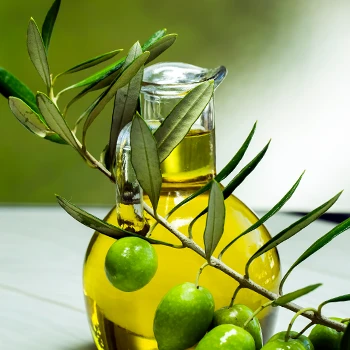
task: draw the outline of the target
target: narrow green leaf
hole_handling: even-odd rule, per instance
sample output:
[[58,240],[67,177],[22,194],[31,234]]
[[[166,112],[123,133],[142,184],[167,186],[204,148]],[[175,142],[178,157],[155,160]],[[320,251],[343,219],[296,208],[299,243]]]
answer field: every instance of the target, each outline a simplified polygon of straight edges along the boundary
[[[125,61],[125,56],[123,58],[109,66],[81,81],[68,87],[60,92],[60,94],[69,90],[81,87],[88,85],[80,94],[75,97],[72,103],[76,101],[83,96],[91,91],[98,90],[110,85],[112,81],[116,78],[119,72]],[[172,34],[158,45],[156,44],[157,40],[162,40],[164,36],[160,36],[162,31],[158,31],[158,32],[152,35],[142,47],[144,52],[152,50],[153,51],[152,55],[155,59],[161,52],[165,50],[173,44],[176,38],[176,34]],[[150,62],[149,58],[146,63]]]
[[346,294],[346,295],[339,296],[331,299],[329,299],[321,303],[318,309],[319,312],[321,312],[322,307],[330,303],[344,302],[349,301],[350,301],[350,294]]
[[[268,143],[258,155],[239,172],[229,183],[224,189],[223,192],[224,199],[227,199],[233,192],[244,180],[256,167],[262,159],[264,156],[269,146],[270,142],[270,140]],[[188,228],[189,234],[192,235],[192,230],[195,223],[200,217],[207,213],[208,209],[209,208],[206,208],[201,212],[193,219]]]
[[292,237],[313,222],[328,210],[337,200],[341,194],[341,192],[320,206],[301,218],[279,233],[262,246],[248,261],[246,265],[246,274],[247,276],[250,264],[258,257],[282,243]]
[[150,62],[156,58],[165,51],[171,46],[173,45],[177,38],[177,34],[169,34],[164,36],[157,41],[153,44],[149,46],[147,50],[150,52],[150,55],[146,63],[146,64]]
[[167,246],[174,247],[175,246],[169,243],[156,240],[142,236],[132,232],[126,231],[116,226],[110,224],[100,219],[78,207],[71,203],[63,197],[56,195],[57,200],[60,206],[71,216],[76,220],[84,225],[97,231],[109,237],[116,239],[129,236],[133,236],[138,237],[147,241],[153,244],[159,244]]
[[78,150],[80,149],[77,143],[76,139],[70,129],[65,120],[56,106],[52,100],[46,95],[44,93],[38,92],[37,97],[37,102],[40,110],[49,128],[56,133],[62,138],[69,144]]
[[138,181],[143,189],[149,197],[155,212],[156,212],[158,204],[162,182],[162,177],[161,173],[156,141],[150,129],[140,115],[136,114],[132,122],[130,138],[131,150],[131,160]]
[[241,170],[229,183],[224,189],[223,191],[224,197],[225,199],[229,197],[233,192],[245,179],[248,175],[250,175],[263,158],[267,151],[270,143],[270,140],[267,144],[258,155]]
[[122,49],[119,49],[112,51],[92,58],[81,63],[57,75],[57,77],[62,75],[74,73],[97,65],[106,61],[114,57],[118,54],[124,50]]
[[51,86],[50,72],[47,57],[46,52],[42,38],[36,23],[33,18],[31,18],[29,24],[27,32],[27,42],[28,52],[31,60],[47,87]]
[[[251,141],[256,129],[256,123],[255,123],[250,133],[245,141],[241,147],[238,151],[225,167],[216,175],[214,179],[218,182],[220,182],[226,178],[226,177],[232,173],[239,163],[243,157]],[[178,204],[167,214],[166,218],[168,218],[178,209],[182,206],[203,193],[210,189],[212,181],[210,181],[205,185]]]
[[204,242],[206,259],[209,261],[219,242],[222,236],[224,231],[225,217],[225,207],[224,198],[222,192],[218,183],[214,180],[213,180],[209,196],[208,213],[205,229],[204,236]]
[[83,144],[85,144],[85,140],[87,131],[91,124],[106,105],[115,95],[118,90],[130,82],[130,81],[137,73],[144,64],[149,56],[149,52],[145,52],[137,58],[129,65],[125,68],[108,89],[104,91],[94,103],[94,107],[91,111],[86,120],[84,124],[83,133]]
[[347,326],[345,331],[342,337],[340,348],[340,350],[350,350],[350,322]]
[[[130,122],[131,122],[135,113],[139,97],[144,70],[142,66],[136,74],[130,81],[129,83],[118,90],[115,97],[112,121],[110,131],[109,148],[107,154],[107,164],[113,164],[115,159],[116,145],[118,136],[123,127]],[[123,67],[124,69],[142,54],[142,49],[138,41],[132,47],[129,52]]]
[[[334,228],[311,245],[297,260],[290,268],[285,275],[282,280],[280,284],[281,291],[286,280],[295,267],[315,253],[322,248],[339,235],[350,228],[350,218],[346,219],[346,220],[339,224]],[[341,191],[337,196],[333,198],[333,203],[337,200],[341,193]]]
[[60,95],[69,90],[81,87],[88,86],[80,92],[77,96],[75,96],[69,104],[70,105],[72,104],[87,94],[87,93],[101,89],[110,85],[115,78],[120,74],[120,70],[125,62],[125,57],[120,59],[112,64],[97,72],[85,79],[80,82],[70,86],[59,92],[59,96]]
[[168,29],[164,28],[160,30],[159,30],[153,34],[149,38],[142,46],[142,50],[145,51],[149,51],[148,49],[160,39],[166,35]]
[[272,304],[272,306],[282,306],[287,304],[293,301],[298,298],[303,296],[313,291],[322,285],[323,284],[314,284],[309,286],[302,288],[298,290],[284,295],[275,300]]
[[167,158],[174,148],[178,145],[188,132],[193,124],[199,117],[211,99],[213,94],[213,87],[214,85],[212,80],[201,83],[188,93],[174,108],[159,127],[154,134],[157,142],[160,160],[161,163]]
[[215,178],[217,182],[221,182],[223,180],[229,175],[231,174],[233,170],[237,167],[240,162],[245,154],[250,144],[256,129],[257,122],[255,122],[252,129],[243,144],[238,151],[226,166],[217,174],[216,178]]
[[34,111],[24,102],[20,99],[15,97],[9,97],[9,106],[12,112],[15,116],[21,123],[25,127],[30,131],[40,137],[59,143],[67,143],[62,139],[56,134],[49,129],[41,119],[41,116]]
[[281,209],[284,205],[292,196],[296,190],[299,185],[302,178],[304,174],[304,171],[302,174],[296,182],[283,198],[269,211],[261,218],[254,224],[242,233],[233,239],[221,252],[219,257],[223,257],[222,256],[238,239],[252,231],[256,229],[262,225],[270,218]]
[[9,97],[9,106],[11,110],[14,115],[21,123],[25,127],[30,131],[40,137],[44,138],[49,130],[44,123],[40,120],[39,115],[32,110],[26,103],[19,99],[14,97]]
[[46,135],[45,139],[49,140],[56,143],[61,144],[67,145],[69,143],[62,138],[56,133],[52,131],[51,131]]
[[46,49],[47,52],[48,50],[53,30],[61,4],[61,0],[55,0],[55,1],[48,12],[44,21],[42,29],[42,36],[44,45]]
[[[87,94],[93,91],[95,91],[111,85],[111,84],[116,78],[120,76],[121,72],[121,69],[123,65],[123,62],[125,62],[125,58],[123,58],[113,64],[115,71],[110,74],[106,73],[104,78],[100,78],[102,79],[92,83],[89,85],[79,93],[67,104],[66,109],[67,111],[70,107],[70,106]],[[59,92],[58,96],[67,91],[71,89],[71,87],[69,87]],[[110,66],[105,69],[112,67]]]
[[20,99],[26,103],[33,110],[37,113],[39,113],[39,110],[37,106],[35,96],[31,90],[23,83],[8,71],[1,67],[0,68],[0,92],[5,98],[9,98],[11,96],[16,97]]
[[[85,89],[78,94],[69,104],[69,106],[84,96],[88,93],[94,91],[104,88],[110,85],[120,73],[121,69],[125,63],[125,57],[115,63],[107,67],[103,70],[98,72],[86,79],[81,82],[67,88],[60,92],[62,93],[71,89],[88,85]],[[150,62],[157,57],[174,43],[176,39],[177,35],[175,34],[171,34],[165,38],[159,37],[160,43],[156,43],[156,39],[164,30],[159,31],[159,33],[155,33],[153,37],[148,40],[149,43],[142,46],[143,52],[149,51],[152,59],[148,58],[145,64]],[[149,46],[150,50],[146,50]]]

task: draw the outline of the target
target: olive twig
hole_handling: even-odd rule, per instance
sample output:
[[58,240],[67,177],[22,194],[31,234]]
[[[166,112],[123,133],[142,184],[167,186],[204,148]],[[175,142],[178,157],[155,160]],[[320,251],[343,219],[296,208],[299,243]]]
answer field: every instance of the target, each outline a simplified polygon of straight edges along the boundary
[[199,287],[199,280],[200,276],[203,271],[205,267],[209,266],[208,262],[205,262],[199,269],[199,270],[196,277],[195,285],[198,290]]
[[235,290],[231,299],[231,301],[229,305],[229,308],[232,307],[237,296],[237,295],[241,289],[243,289],[241,285],[239,285]]
[[291,336],[292,339],[296,339],[298,338],[307,330],[312,326],[315,324],[312,320],[311,322],[310,322],[295,336]]
[[261,311],[270,306],[273,302],[274,301],[270,301],[262,305],[256,310],[254,312],[245,322],[243,326],[244,330],[248,324],[252,321],[254,317],[258,315]]
[[290,337],[290,333],[292,329],[294,323],[297,318],[304,313],[308,311],[310,311],[314,313],[315,314],[317,314],[317,310],[313,308],[306,308],[297,312],[292,319],[289,324],[287,330],[285,334],[285,342],[287,342]]

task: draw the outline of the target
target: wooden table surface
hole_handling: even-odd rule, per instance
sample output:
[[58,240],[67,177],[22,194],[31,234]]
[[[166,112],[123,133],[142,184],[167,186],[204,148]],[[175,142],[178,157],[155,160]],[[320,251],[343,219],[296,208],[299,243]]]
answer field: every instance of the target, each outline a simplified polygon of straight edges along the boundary
[[[76,222],[58,207],[0,207],[0,350],[94,350],[84,309],[82,290],[82,266],[85,250],[92,235],[92,231]],[[313,293],[300,299],[298,303],[304,306],[317,306],[321,301],[340,295],[350,293],[349,249],[350,243],[350,230],[338,237],[321,251],[300,266],[293,272],[285,286],[285,291],[290,291],[314,283],[322,282],[323,286]],[[279,248],[284,272],[307,247],[323,234],[329,231],[335,224],[319,220]],[[273,235],[300,217],[296,215],[279,213],[269,221],[267,226]],[[324,313],[330,316],[350,317],[350,303],[337,303],[324,307]],[[280,310],[277,331],[285,329],[293,314],[286,310]],[[89,208],[89,211],[100,217],[105,215],[107,208]],[[306,324],[306,320],[300,318],[296,324],[296,329]]]

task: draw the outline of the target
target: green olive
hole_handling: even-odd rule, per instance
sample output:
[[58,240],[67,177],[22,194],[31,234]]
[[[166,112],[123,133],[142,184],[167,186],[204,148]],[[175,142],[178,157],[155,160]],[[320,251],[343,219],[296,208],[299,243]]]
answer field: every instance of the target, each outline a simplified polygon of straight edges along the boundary
[[[343,332],[339,332],[331,328],[321,325],[316,325],[310,333],[309,338],[313,344],[315,350],[322,350],[326,349],[339,350],[342,348],[340,346],[343,334]],[[331,319],[335,321],[341,321],[341,319],[333,317]]]
[[240,327],[234,325],[228,324],[224,324],[218,326],[214,328],[208,333],[204,337],[197,345],[196,350],[231,350],[235,349],[244,350],[255,350],[255,343],[253,338],[249,332]]
[[284,340],[278,339],[267,343],[263,346],[262,350],[304,350],[306,349],[304,345],[301,342],[294,340],[291,339],[286,342]]
[[197,287],[192,283],[183,283],[183,284],[173,287],[163,298],[157,308],[155,315],[153,328],[155,337],[157,341],[159,350],[183,350],[189,348],[197,343],[206,333],[212,321],[215,306],[213,297],[209,291],[203,287]]
[[[297,338],[293,338],[296,337],[298,334],[298,332],[292,331],[289,334],[289,335],[292,339],[293,340],[300,342],[307,350],[314,350],[314,347],[310,339],[304,335],[301,335]],[[284,332],[280,332],[271,337],[268,341],[268,343],[277,340],[285,340],[285,337],[286,331],[282,331]]]
[[105,268],[106,276],[113,286],[122,291],[127,292],[132,292],[140,289],[149,283],[156,273],[158,265],[158,260],[156,252],[152,245],[145,240],[135,237],[125,237],[114,242],[107,253],[105,261]]
[[[215,312],[212,324],[213,327],[223,324],[230,324],[235,325],[239,327],[243,327],[244,323],[253,315],[253,311],[248,307],[242,304],[236,304],[231,307],[225,307],[220,309]],[[252,336],[255,342],[255,349],[257,350],[261,349],[263,344],[261,327],[258,319],[255,316],[244,329],[249,332]]]

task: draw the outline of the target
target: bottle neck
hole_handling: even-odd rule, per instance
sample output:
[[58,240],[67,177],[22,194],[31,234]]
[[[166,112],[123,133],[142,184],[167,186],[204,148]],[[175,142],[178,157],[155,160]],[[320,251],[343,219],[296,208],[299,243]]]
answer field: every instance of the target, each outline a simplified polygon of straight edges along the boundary
[[164,186],[167,187],[177,186],[181,185],[186,186],[190,183],[193,185],[197,184],[200,185],[212,179],[215,174],[215,135],[214,130],[210,131],[205,131],[192,129],[182,141],[164,161],[161,165]]
[[[163,188],[201,186],[215,176],[216,169],[215,166],[216,161],[215,150],[214,110],[214,99],[212,99],[201,115],[191,128],[186,136],[180,143],[164,161],[161,165],[161,169],[163,180]],[[142,109],[142,115],[152,130],[156,130],[161,123],[183,96],[174,98],[150,95],[144,95],[141,103]]]

